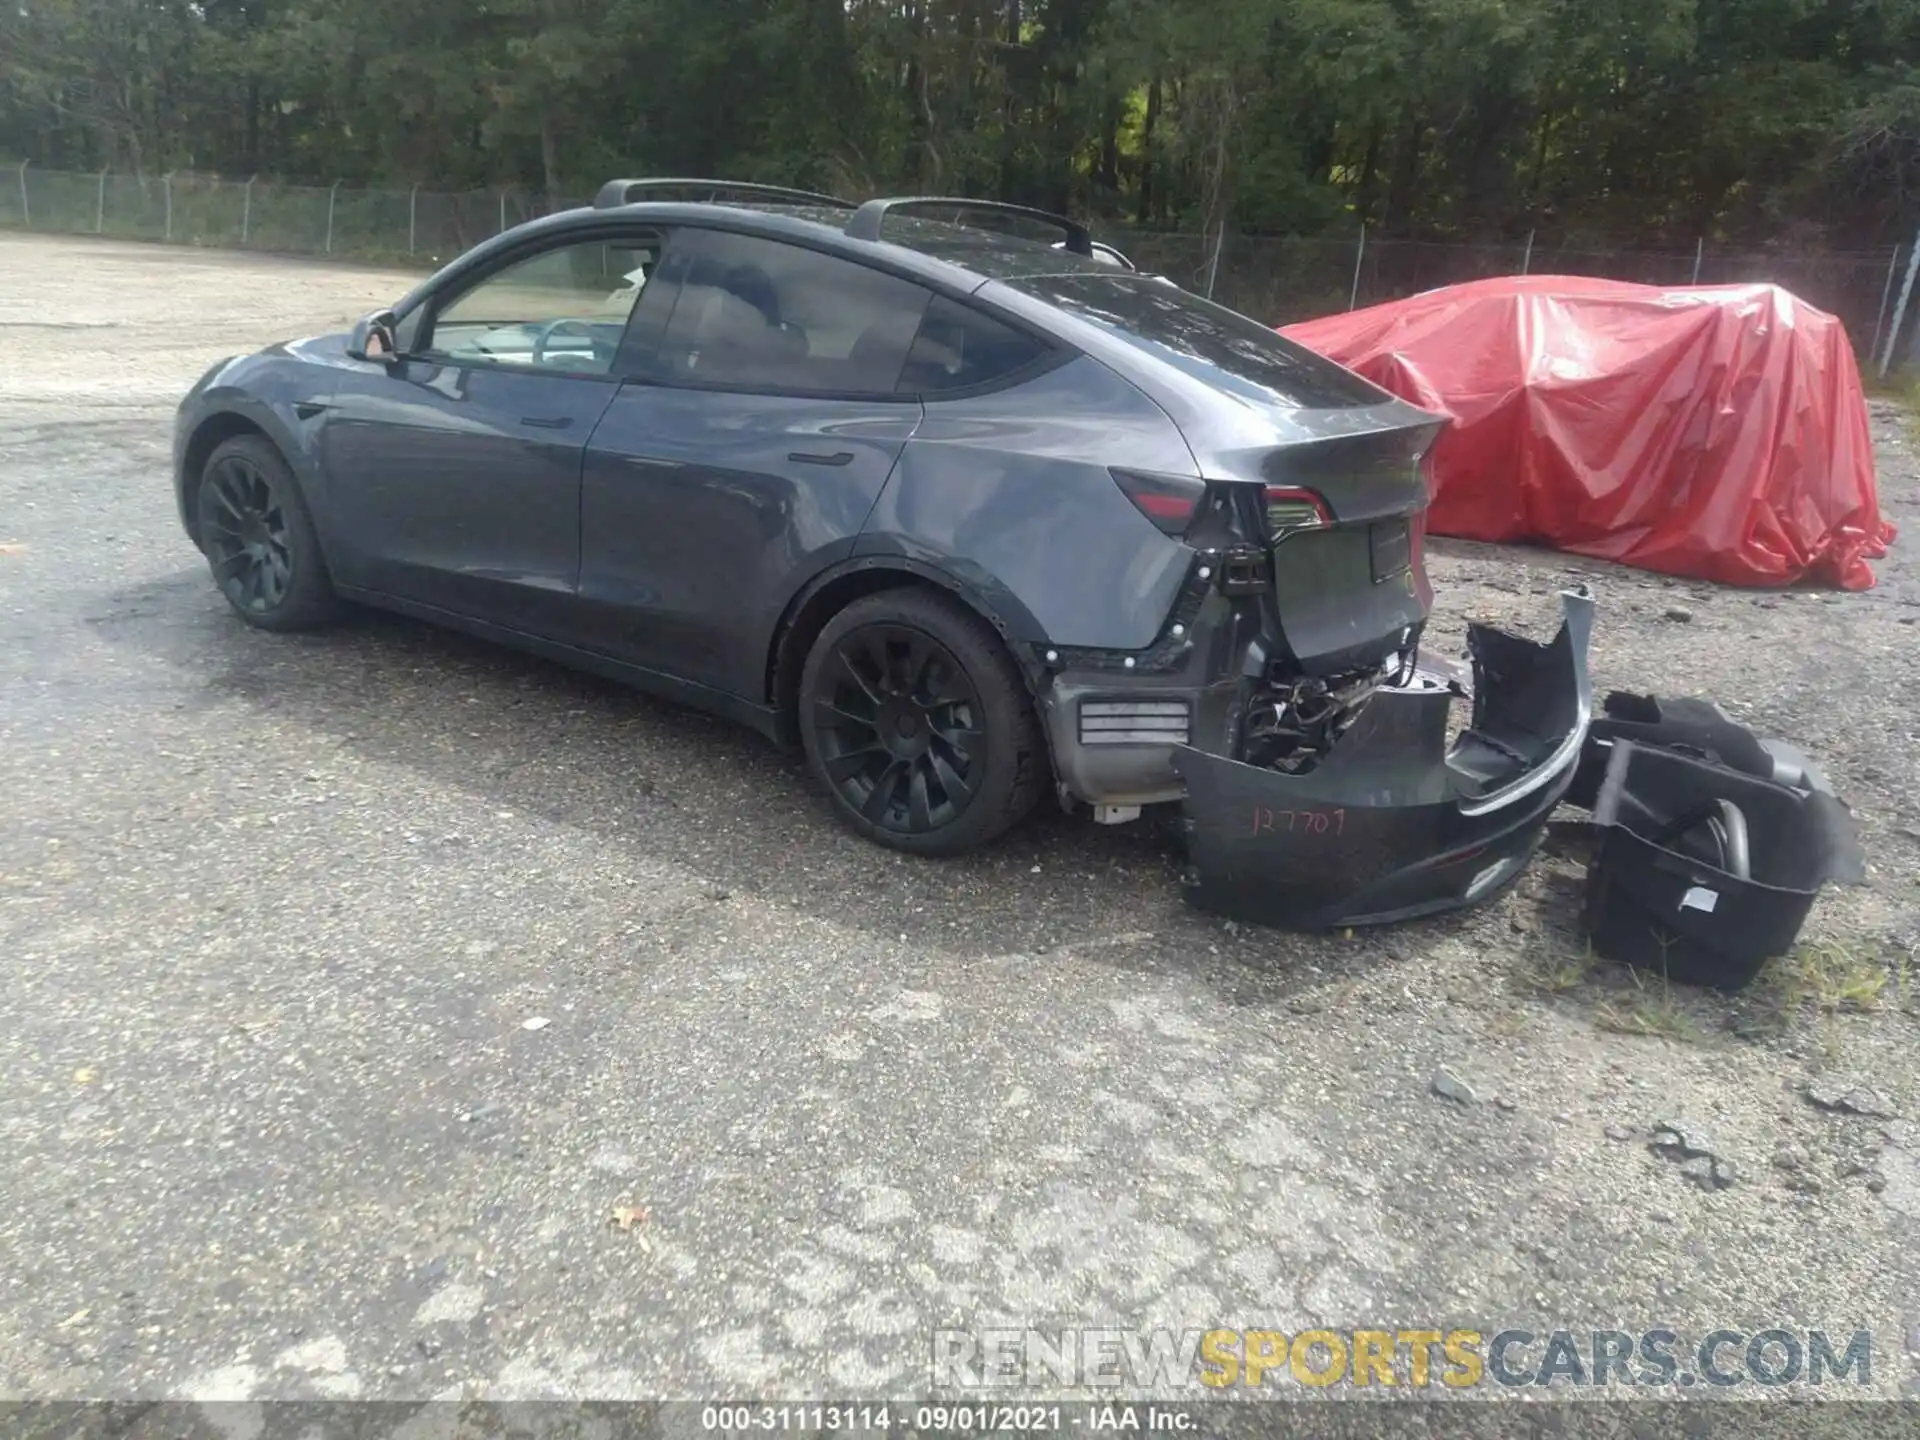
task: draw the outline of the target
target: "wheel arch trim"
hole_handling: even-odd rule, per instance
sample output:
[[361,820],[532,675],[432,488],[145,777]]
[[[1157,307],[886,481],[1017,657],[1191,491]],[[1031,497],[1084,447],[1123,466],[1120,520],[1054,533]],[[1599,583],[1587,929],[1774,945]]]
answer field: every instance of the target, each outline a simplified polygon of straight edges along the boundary
[[206,460],[217,446],[237,434],[258,433],[276,448],[290,469],[311,514],[314,510],[317,470],[306,447],[300,443],[296,429],[269,404],[242,390],[224,393],[214,392],[204,398],[202,407],[182,433],[177,463],[176,490],[181,517],[190,537],[198,545],[197,518],[190,500],[197,489]]
[[764,697],[780,717],[783,738],[796,737],[792,706],[807,648],[796,644],[798,637],[816,635],[843,605],[812,614],[810,609],[823,593],[854,577],[873,576],[881,582],[850,594],[847,601],[894,584],[923,583],[954,597],[991,625],[1009,651],[1031,692],[1038,693],[1040,674],[1034,659],[1034,646],[1046,642],[1037,620],[1005,587],[987,577],[984,585],[955,572],[965,568],[964,562],[950,562],[952,567],[902,553],[881,552],[848,557],[823,568],[792,594],[773,631],[766,660]]

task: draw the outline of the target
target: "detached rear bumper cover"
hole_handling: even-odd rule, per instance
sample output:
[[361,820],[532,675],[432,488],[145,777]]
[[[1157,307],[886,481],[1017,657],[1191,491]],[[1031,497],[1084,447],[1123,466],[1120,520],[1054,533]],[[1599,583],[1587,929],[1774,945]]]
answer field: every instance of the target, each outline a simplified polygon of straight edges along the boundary
[[1548,818],[1572,783],[1591,718],[1592,696],[1586,661],[1594,604],[1581,589],[1563,593],[1563,624],[1555,640],[1543,645],[1482,625],[1468,632],[1473,682],[1473,723],[1449,749],[1446,727],[1454,693],[1432,677],[1378,692],[1325,759],[1309,773],[1292,776],[1181,746],[1172,759],[1187,788],[1183,806],[1188,852],[1187,898],[1199,908],[1238,919],[1302,930],[1397,921],[1463,906],[1496,894],[1515,878],[1532,856]]

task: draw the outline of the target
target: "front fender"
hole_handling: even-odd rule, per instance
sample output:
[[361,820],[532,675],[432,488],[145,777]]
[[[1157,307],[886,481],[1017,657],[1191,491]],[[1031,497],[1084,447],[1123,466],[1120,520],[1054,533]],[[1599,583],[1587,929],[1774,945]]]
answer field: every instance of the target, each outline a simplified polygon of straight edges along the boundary
[[317,448],[318,433],[336,380],[330,368],[308,362],[287,346],[223,362],[210,369],[182,402],[176,418],[173,452],[176,501],[184,529],[198,544],[191,496],[208,452],[225,438],[251,430],[265,435],[287,461],[317,523],[324,525],[328,496]]

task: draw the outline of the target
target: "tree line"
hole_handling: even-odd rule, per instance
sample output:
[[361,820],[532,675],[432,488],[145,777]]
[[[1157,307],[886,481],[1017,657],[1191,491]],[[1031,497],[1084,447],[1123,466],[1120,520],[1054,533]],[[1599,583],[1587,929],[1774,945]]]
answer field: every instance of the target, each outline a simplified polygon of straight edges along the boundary
[[1692,243],[1695,236],[1850,246],[1892,243],[1920,220],[1920,0],[5,0],[0,5],[0,155],[54,168],[205,172],[452,189],[510,184],[556,197],[582,195],[611,175],[675,174],[747,178],[862,195],[902,191],[988,196],[1147,226],[1307,235],[1366,223],[1378,233],[1445,239],[1514,238],[1536,229],[1574,243]]

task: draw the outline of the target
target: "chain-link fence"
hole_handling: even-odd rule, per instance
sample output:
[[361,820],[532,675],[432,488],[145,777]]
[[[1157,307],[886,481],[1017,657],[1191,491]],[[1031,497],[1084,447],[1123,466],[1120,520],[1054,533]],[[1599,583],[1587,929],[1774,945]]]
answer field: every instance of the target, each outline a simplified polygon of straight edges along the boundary
[[163,176],[60,172],[12,163],[0,173],[0,223],[41,231],[387,261],[412,261],[426,265],[450,259],[484,239],[548,211],[545,201],[510,189],[443,192],[424,189],[387,190],[345,186],[320,187],[182,173]]
[[1280,238],[1227,234],[1217,248],[1210,236],[1113,232],[1102,235],[1140,265],[1204,292],[1241,311],[1280,324],[1411,295],[1442,286],[1501,275],[1576,275],[1666,286],[1769,282],[1842,319],[1859,352],[1872,355],[1884,341],[1910,247],[1890,247],[1872,251],[1738,250],[1701,245],[1691,252],[1567,247],[1542,243],[1477,244],[1353,237]]
[[[1702,243],[1690,252],[1567,248],[1555,245],[1437,243],[1366,236],[1299,238],[1147,232],[1105,226],[1100,234],[1139,264],[1276,325],[1468,280],[1515,273],[1586,275],[1664,285],[1772,281],[1842,319],[1860,350],[1874,354],[1890,316],[1898,251],[1728,250]],[[445,191],[305,186],[195,174],[139,176],[61,172],[6,161],[0,168],[0,224],[45,231],[429,265],[449,260],[481,240],[552,209],[543,198],[512,190]]]

